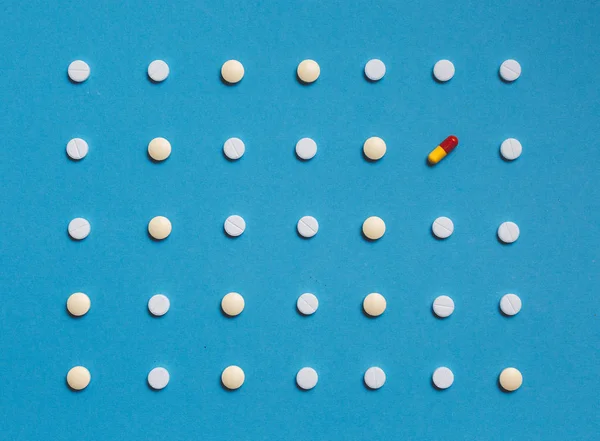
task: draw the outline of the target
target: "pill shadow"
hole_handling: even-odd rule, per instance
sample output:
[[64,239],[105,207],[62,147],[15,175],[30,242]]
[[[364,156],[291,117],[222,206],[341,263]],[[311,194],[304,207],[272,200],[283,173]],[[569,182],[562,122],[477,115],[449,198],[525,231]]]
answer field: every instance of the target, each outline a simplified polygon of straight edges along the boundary
[[383,81],[385,77],[385,76],[378,80],[371,80],[367,75],[363,68],[363,76],[366,81],[371,84],[379,83]]
[[226,155],[224,150],[222,148],[222,156],[230,163],[234,163],[239,161],[243,159],[244,155],[238,158],[230,158]]
[[498,70],[497,75],[501,82],[507,85],[511,85],[511,84],[516,82],[516,80],[510,81],[503,79],[500,73],[500,70]]
[[439,388],[434,382],[432,377],[431,379],[430,377],[430,383],[433,389],[437,391],[445,391],[446,389]]
[[146,153],[146,154],[148,158],[151,162],[152,163],[158,165],[167,161],[170,157],[170,156],[163,160],[156,160],[150,156],[149,152]]
[[83,320],[85,316],[89,315],[89,311],[86,313],[80,316],[77,316],[73,314],[69,311],[67,306],[65,304],[65,308],[64,309],[68,316],[73,319],[79,320]]
[[66,232],[66,233],[69,239],[73,242],[82,242],[88,237],[86,236],[85,238],[81,239],[76,239],[71,236],[68,231],[68,228]]
[[500,380],[499,375],[496,379],[496,384],[498,388],[499,388],[502,393],[507,394],[511,394],[515,392],[516,391],[509,391],[503,388],[500,382]]
[[147,236],[151,241],[156,243],[160,242],[164,242],[164,241],[168,240],[171,235],[170,235],[163,239],[157,239],[153,237],[150,233],[146,227],[146,232]]
[[227,81],[222,77],[220,69],[219,70],[218,75],[221,83],[224,85],[228,87],[237,87],[243,80],[243,78],[239,81],[236,83],[231,83]]
[[80,389],[80,390],[72,388],[69,384],[66,378],[64,379],[65,383],[70,391],[73,392],[78,393],[82,393],[88,388]]
[[371,239],[367,237],[364,233],[362,229],[362,223],[361,226],[359,228],[359,234],[362,238],[365,241],[369,243],[375,243],[379,240],[382,239]]
[[440,321],[445,321],[449,319],[454,315],[454,310],[453,313],[449,316],[445,317],[441,317],[434,313],[433,307],[430,307],[430,312],[434,318],[435,318]]
[[364,152],[364,144],[360,149],[363,160],[367,163],[371,164],[375,164],[384,160],[385,159],[385,155],[379,159],[372,159],[368,158]]
[[433,70],[432,68],[431,74],[430,74],[433,80],[438,84],[446,84],[451,82],[452,81],[452,77],[451,79],[446,81],[442,81],[437,79],[434,74]]
[[89,80],[89,77],[87,80],[80,82],[75,81],[70,78],[67,71],[66,75],[68,80],[72,85],[81,86]]
[[314,85],[314,84],[318,82],[318,79],[312,82],[305,82],[298,76],[297,69],[294,74],[294,77],[299,84],[306,87],[310,87]]
[[449,237],[445,238],[441,238],[436,236],[433,231],[434,230],[430,229],[430,235],[437,241],[441,242],[445,241],[450,238]]

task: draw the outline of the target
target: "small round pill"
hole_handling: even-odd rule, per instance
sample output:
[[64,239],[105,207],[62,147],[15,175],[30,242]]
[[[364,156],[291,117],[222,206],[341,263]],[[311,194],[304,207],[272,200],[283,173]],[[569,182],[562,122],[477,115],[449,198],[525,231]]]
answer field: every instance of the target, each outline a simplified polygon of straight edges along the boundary
[[441,82],[445,82],[450,80],[454,76],[455,72],[455,68],[452,62],[444,59],[437,62],[434,66],[433,73],[436,79]]
[[497,233],[499,239],[503,242],[508,244],[515,242],[519,238],[520,232],[518,225],[513,222],[503,222],[499,227]]
[[440,239],[444,239],[449,237],[453,233],[454,229],[454,225],[451,219],[447,217],[439,217],[432,223],[432,231],[435,236]]
[[386,72],[386,66],[381,60],[377,59],[370,59],[366,64],[364,70],[365,75],[369,80],[374,81],[378,81],[383,78]]
[[312,83],[317,80],[320,74],[320,67],[317,62],[313,60],[307,59],[300,62],[297,68],[297,75],[300,80],[304,83]]
[[68,75],[71,80],[78,83],[86,81],[90,75],[90,69],[89,65],[85,62],[81,60],[76,60],[71,62],[68,68]]
[[88,369],[82,366],[76,366],[71,368],[67,374],[67,383],[72,390],[79,391],[85,389],[89,384],[91,380],[91,375]]
[[502,388],[507,391],[510,392],[517,390],[522,385],[523,379],[521,372],[515,368],[511,367],[504,369],[501,373],[499,377],[499,382]]
[[149,221],[148,228],[148,232],[154,239],[158,240],[162,240],[168,237],[172,231],[172,227],[171,223],[169,219],[163,216],[156,216]]
[[318,298],[314,294],[310,293],[303,293],[297,300],[297,308],[300,313],[304,315],[311,315],[317,311],[319,305]]
[[240,158],[244,155],[245,151],[245,144],[241,139],[233,137],[235,138],[230,138],[226,140],[223,146],[223,151],[227,158],[231,160],[236,160]]
[[237,215],[230,215],[226,220],[224,224],[224,229],[227,234],[232,237],[237,237],[244,233],[246,226],[245,220],[241,216]]
[[91,231],[91,227],[90,222],[83,218],[75,218],[71,220],[68,226],[68,232],[71,237],[76,240],[83,240],[89,235]]
[[510,59],[504,61],[501,65],[499,71],[501,78],[505,81],[510,82],[514,81],[520,77],[521,73],[521,66],[516,60]]
[[161,60],[154,60],[148,65],[147,72],[148,76],[152,81],[157,82],[161,82],[165,80],[168,76],[170,72],[169,66],[165,61]]
[[500,149],[501,154],[504,159],[511,161],[517,159],[521,155],[522,151],[522,146],[520,142],[516,139],[512,138],[508,138],[502,142]]
[[238,315],[244,310],[245,304],[244,298],[237,292],[230,292],[223,297],[221,303],[221,307],[224,313],[229,316],[233,317]]
[[296,378],[296,382],[299,387],[304,390],[309,390],[315,387],[318,381],[318,374],[313,368],[309,367],[304,367],[297,372]]
[[450,387],[453,383],[454,379],[454,374],[449,368],[445,367],[438,367],[434,372],[432,376],[432,380],[435,386],[439,389],[446,389]]
[[382,138],[376,137],[370,137],[364,142],[363,147],[363,152],[366,157],[370,160],[375,161],[381,159],[385,155],[387,147],[385,142]]
[[151,140],[148,145],[148,154],[153,160],[158,161],[162,161],[166,159],[170,156],[172,147],[170,143],[166,138],[158,137]]
[[303,160],[307,160],[312,159],[316,155],[317,151],[317,144],[313,139],[309,138],[301,138],[297,143],[295,148],[296,154],[299,158]]
[[237,83],[242,80],[245,72],[243,65],[239,61],[235,60],[227,60],[222,66],[221,71],[221,75],[223,79],[229,84],[233,84]]
[[310,238],[316,235],[318,231],[319,227],[319,223],[314,217],[310,216],[304,216],[298,221],[297,226],[297,230],[300,235],[305,238]]
[[501,298],[500,303],[500,308],[502,312],[506,315],[511,316],[518,314],[521,309],[522,305],[522,301],[517,295],[513,294],[506,294]]
[[453,300],[449,296],[443,295],[438,297],[434,300],[432,308],[434,312],[437,316],[441,318],[445,318],[449,316],[453,313],[455,306]]
[[233,365],[229,366],[223,370],[221,377],[222,384],[228,389],[233,390],[240,388],[243,384],[245,380],[245,375],[243,370],[237,366]]
[[149,373],[147,377],[147,381],[150,387],[155,390],[160,390],[166,387],[170,380],[170,375],[167,369],[161,367],[157,367],[152,369]]
[[166,295],[160,294],[156,294],[149,299],[148,304],[148,309],[152,315],[157,316],[161,316],[165,315],[168,311],[170,307],[170,301]]
[[369,293],[363,301],[363,308],[366,314],[372,317],[376,317],[381,315],[386,310],[387,304],[386,300],[382,294],[376,293]]
[[371,216],[363,222],[362,230],[365,237],[371,240],[378,240],[385,234],[386,228],[384,221],[380,218],[375,216]]
[[371,367],[367,369],[364,375],[364,383],[371,389],[378,389],[382,387],[385,383],[386,379],[386,375],[384,371],[379,367]]
[[66,151],[69,157],[74,160],[79,160],[84,158],[88,153],[89,147],[86,141],[80,138],[74,138],[68,142],[66,147]]
[[89,310],[91,306],[91,302],[89,297],[84,293],[78,292],[70,295],[67,301],[67,309],[69,313],[73,316],[78,317],[85,315]]

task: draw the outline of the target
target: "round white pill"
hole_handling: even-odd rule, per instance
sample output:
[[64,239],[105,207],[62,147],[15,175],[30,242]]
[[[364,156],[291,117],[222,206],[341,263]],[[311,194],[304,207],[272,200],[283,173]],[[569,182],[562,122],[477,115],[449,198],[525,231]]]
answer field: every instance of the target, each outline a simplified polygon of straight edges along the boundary
[[443,318],[450,316],[453,312],[455,306],[453,300],[449,296],[443,295],[438,297],[434,300],[432,308],[434,312],[438,317]]
[[517,159],[521,155],[522,151],[522,146],[520,142],[516,139],[512,138],[508,138],[502,142],[500,149],[501,154],[504,159],[511,161]]
[[223,146],[223,151],[227,158],[231,160],[236,160],[240,158],[244,155],[245,151],[245,144],[241,139],[233,137],[235,138],[230,138],[226,140]]
[[82,240],[86,238],[90,234],[91,228],[90,223],[86,219],[82,218],[76,218],[71,220],[68,226],[68,232],[71,237],[76,240]]
[[297,300],[297,307],[298,311],[304,315],[311,315],[317,311],[319,305],[318,298],[314,294],[310,293],[303,293]]
[[432,376],[432,380],[435,386],[439,389],[446,389],[450,387],[453,383],[454,379],[454,374],[449,368],[445,367],[438,367],[434,372]]
[[507,391],[510,392],[517,390],[522,385],[523,379],[521,372],[517,369],[512,367],[508,367],[502,371],[499,377],[499,382],[502,388]]
[[227,234],[232,237],[236,237],[241,235],[245,231],[246,225],[245,220],[241,216],[237,215],[230,215],[226,220],[224,224],[224,229]]
[[228,83],[233,84],[237,83],[242,80],[245,72],[243,65],[239,61],[235,60],[227,60],[222,66],[221,71],[221,75],[223,79]]
[[378,389],[382,387],[385,383],[386,379],[386,374],[381,368],[377,367],[371,367],[364,373],[364,381],[367,386],[371,389]]
[[165,315],[168,311],[170,307],[170,303],[169,298],[162,294],[156,294],[149,299],[148,304],[148,308],[151,314],[155,316],[161,316]]
[[447,238],[452,234],[454,230],[454,226],[452,220],[447,217],[438,217],[432,225],[432,230],[434,235],[438,238],[443,239]]
[[521,299],[517,295],[513,294],[506,294],[501,298],[500,303],[500,308],[502,312],[506,315],[511,316],[516,315],[521,310],[522,304]]
[[161,60],[153,60],[149,65],[147,69],[147,73],[150,79],[155,82],[162,82],[168,77],[170,70],[168,65],[165,61]]
[[149,142],[147,150],[149,155],[153,160],[158,161],[162,161],[166,159],[170,156],[172,148],[170,143],[166,138],[158,137],[153,139]]
[[74,160],[79,160],[84,158],[87,154],[89,149],[88,145],[86,141],[80,138],[75,138],[70,140],[67,144],[66,151],[69,157]]
[[316,235],[318,231],[319,227],[318,221],[314,217],[310,216],[304,216],[298,221],[297,226],[297,230],[300,235],[305,238],[310,238]]
[[320,74],[320,67],[317,62],[313,60],[308,59],[302,61],[297,68],[297,75],[300,80],[304,83],[312,83],[317,80]]
[[370,240],[378,240],[385,234],[386,228],[384,221],[380,218],[375,216],[371,216],[363,222],[362,230],[364,235]]
[[455,68],[452,62],[444,59],[437,62],[434,66],[433,72],[434,76],[438,81],[443,82],[449,81],[453,77],[455,73]]
[[245,380],[245,376],[244,372],[240,367],[232,365],[233,366],[229,366],[223,370],[221,377],[222,384],[228,389],[233,390],[240,388],[243,384]]
[[67,378],[67,383],[71,389],[78,391],[86,388],[89,384],[91,380],[91,375],[88,369],[82,366],[75,366],[68,371]]
[[231,292],[222,297],[221,307],[224,313],[229,316],[232,317],[239,315],[243,310],[245,306],[245,302],[243,296],[236,292]]
[[521,66],[516,60],[510,59],[504,61],[501,65],[499,71],[501,78],[505,81],[510,82],[514,81],[520,77],[521,71]]
[[372,317],[376,317],[381,315],[386,310],[387,304],[386,299],[381,294],[377,293],[369,293],[363,301],[363,308],[366,314]]
[[84,293],[79,292],[71,294],[67,301],[67,309],[69,313],[73,316],[78,317],[85,315],[89,310],[91,306],[91,302],[89,297]]
[[315,387],[318,381],[318,374],[313,368],[309,367],[304,367],[297,372],[296,378],[296,382],[299,387],[304,390],[309,390]]
[[150,371],[147,377],[147,381],[149,385],[152,389],[159,390],[165,388],[168,384],[170,380],[170,375],[166,368],[160,367],[156,367]]
[[381,60],[377,59],[370,59],[366,64],[364,70],[365,75],[369,80],[374,81],[379,81],[385,75],[386,71],[386,66]]
[[518,225],[513,222],[503,222],[499,227],[497,233],[498,236],[501,241],[508,244],[515,242],[519,238],[520,232]]
[[385,142],[382,138],[376,137],[370,137],[364,142],[363,147],[363,152],[366,157],[371,160],[374,161],[381,159],[385,155],[387,147]]
[[163,216],[156,216],[149,221],[148,228],[148,232],[154,239],[158,240],[162,240],[168,237],[172,231],[172,227],[171,223],[169,219]]
[[83,82],[88,79],[90,73],[90,69],[89,65],[85,62],[81,60],[77,60],[72,62],[71,62],[68,68],[68,75],[71,80],[78,83]]
[[300,159],[304,160],[308,160],[312,158],[316,155],[317,151],[317,144],[313,139],[309,138],[301,138],[297,143],[295,148],[296,154]]

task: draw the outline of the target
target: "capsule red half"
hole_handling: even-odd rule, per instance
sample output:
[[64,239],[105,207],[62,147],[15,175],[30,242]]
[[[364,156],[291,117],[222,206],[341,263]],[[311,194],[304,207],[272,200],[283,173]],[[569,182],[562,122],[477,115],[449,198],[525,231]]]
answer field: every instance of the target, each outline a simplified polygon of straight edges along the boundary
[[458,145],[458,139],[455,135],[450,135],[445,139],[428,155],[428,159],[429,163],[433,165],[438,163],[440,161]]

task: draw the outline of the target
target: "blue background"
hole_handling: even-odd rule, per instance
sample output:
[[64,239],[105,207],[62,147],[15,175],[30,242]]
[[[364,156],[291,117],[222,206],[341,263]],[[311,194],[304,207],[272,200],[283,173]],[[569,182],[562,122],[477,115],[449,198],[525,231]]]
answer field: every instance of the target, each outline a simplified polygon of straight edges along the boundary
[[[598,86],[600,5],[594,1],[450,1],[159,2],[136,0],[125,2],[5,2],[0,20],[1,224],[0,247],[0,440],[367,440],[592,440],[600,430],[598,405],[600,336],[598,309],[600,222],[599,166],[600,90]],[[459,136],[460,146],[437,167],[426,167],[425,155],[450,133]],[[225,319],[218,308],[222,295],[237,290],[246,298],[246,310],[236,319]],[[64,309],[68,295],[83,290],[93,299],[91,313],[80,319],[71,318]],[[389,307],[382,317],[370,320],[360,311],[363,297],[374,290],[385,294]],[[225,392],[219,381],[223,367],[237,363],[246,371],[246,384],[237,392]],[[218,77],[221,64],[232,57],[243,62],[247,74],[238,86],[225,86]],[[67,371],[78,363],[91,369],[92,382],[84,392],[71,392],[64,382]],[[515,394],[500,392],[496,376],[507,365],[521,369],[525,383]],[[174,151],[166,163],[154,164],[146,156],[147,143],[157,135],[170,139]],[[296,65],[304,58],[317,59],[322,71],[316,84],[302,87],[295,78]],[[146,235],[147,222],[156,214],[170,217],[174,231],[166,241],[154,242]],[[361,221],[374,214],[388,224],[384,239],[370,244],[360,236]],[[372,135],[387,141],[387,155],[375,164],[362,159],[362,142]],[[74,59],[86,59],[93,71],[88,81],[78,86],[67,81],[66,67]],[[431,315],[431,301],[439,294],[449,294],[457,304],[455,314],[443,321]],[[500,315],[497,301],[508,291],[521,295],[524,310],[512,319]],[[65,228],[78,215],[90,219],[93,233],[83,242],[70,241]],[[519,223],[522,238],[508,247],[496,241],[496,228],[506,219]],[[496,75],[501,62],[511,57],[520,61],[524,72],[517,82],[506,85]],[[146,374],[158,364],[169,369],[172,381],[164,391],[154,392],[146,384]],[[220,152],[224,141],[235,135],[246,141],[246,155],[238,162],[228,162]],[[430,75],[433,64],[444,57],[453,60],[457,75],[447,84],[437,84]],[[294,143],[306,135],[318,141],[318,156],[304,164],[294,157]],[[148,315],[146,301],[158,291],[171,297],[171,311],[159,320]],[[365,369],[379,364],[389,378],[382,390],[368,391],[361,381]],[[443,214],[453,219],[456,233],[444,242],[430,236],[431,221]],[[440,392],[431,387],[431,372],[440,365],[450,366],[456,378],[452,388]],[[293,377],[305,365],[319,372],[319,385],[309,393],[297,390]],[[294,226],[302,215],[314,215],[320,222],[319,234],[309,241],[298,238]],[[146,77],[147,64],[158,57],[167,61],[172,71],[165,83],[153,84]],[[319,296],[319,312],[305,319],[295,311],[295,300],[304,291]],[[368,83],[362,75],[365,62],[380,57],[389,69],[381,83]],[[499,158],[499,144],[507,137],[519,138],[524,154],[511,164]],[[72,162],[64,152],[72,136],[87,139],[91,153],[81,162]],[[229,214],[242,214],[248,225],[243,237],[227,238],[221,226]]]

